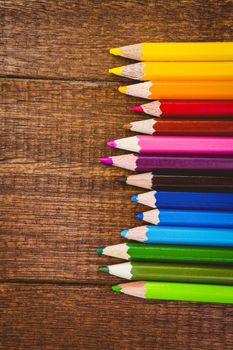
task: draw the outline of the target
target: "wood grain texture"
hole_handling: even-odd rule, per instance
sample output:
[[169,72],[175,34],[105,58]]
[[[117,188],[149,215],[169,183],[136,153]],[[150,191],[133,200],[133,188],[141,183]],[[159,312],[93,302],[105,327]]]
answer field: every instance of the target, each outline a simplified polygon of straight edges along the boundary
[[183,0],[176,2],[164,0],[143,2],[137,1],[105,1],[5,0],[0,3],[1,46],[0,55],[0,231],[0,313],[0,349],[7,350],[41,349],[45,350],[70,349],[140,349],[229,350],[233,348],[232,325],[232,306],[166,302],[153,303],[114,294],[109,290],[109,286],[121,280],[114,277],[98,274],[96,270],[98,266],[119,261],[113,259],[95,256],[95,247],[121,242],[119,230],[141,224],[133,218],[135,210],[145,210],[128,200],[138,189],[114,182],[117,176],[130,174],[126,171],[98,164],[98,156],[123,153],[118,150],[110,150],[105,146],[106,140],[131,135],[122,129],[123,124],[139,119],[138,115],[130,113],[128,108],[144,101],[119,94],[117,88],[122,78],[108,75],[107,69],[130,61],[108,55],[109,48],[144,41],[211,41],[232,40],[232,1],[211,0],[207,1]]
[[5,264],[0,264],[1,278],[9,280],[15,279],[71,280],[112,283],[113,279],[107,279],[104,275],[96,273],[97,265],[106,263],[107,259],[100,259],[95,252],[96,247],[113,243],[121,242],[119,235],[121,229],[141,224],[134,217],[132,209],[136,206],[128,200],[135,190],[124,185],[121,192],[115,180],[116,175],[128,173],[115,168],[111,168],[99,164],[98,159],[102,154],[111,154],[115,152],[105,146],[106,139],[118,137],[123,134],[122,125],[128,114],[128,98],[116,92],[117,84],[111,83],[62,82],[3,79],[0,83],[2,94],[2,102],[0,112],[2,136],[0,142],[2,153],[1,171],[0,173],[2,205],[1,221],[2,233],[0,244]]
[[2,48],[0,52],[2,63],[0,69],[0,74],[5,75],[83,79],[104,79],[119,80],[120,78],[108,75],[107,68],[119,65],[128,60],[112,57],[108,52],[110,46],[121,46],[146,41],[226,41],[232,39],[233,2],[229,0],[224,1],[218,0],[185,0],[174,2],[168,0],[146,1],[148,2],[134,0],[124,1],[100,1],[96,0],[88,1],[61,0],[57,1],[35,0],[28,1],[22,0],[5,0],[1,5]]
[[228,306],[179,302],[151,302],[111,292],[108,287],[83,286],[64,286],[14,284],[10,285],[0,285],[0,311],[2,316],[0,320],[0,326],[4,333],[1,344],[0,349],[22,350],[29,349],[35,350],[40,349],[46,350],[75,349],[104,349],[108,350],[123,349],[133,349],[138,350],[145,349],[166,350],[184,348],[190,350],[197,350],[204,349],[209,350],[232,349],[233,343],[232,327],[233,315],[232,308]]

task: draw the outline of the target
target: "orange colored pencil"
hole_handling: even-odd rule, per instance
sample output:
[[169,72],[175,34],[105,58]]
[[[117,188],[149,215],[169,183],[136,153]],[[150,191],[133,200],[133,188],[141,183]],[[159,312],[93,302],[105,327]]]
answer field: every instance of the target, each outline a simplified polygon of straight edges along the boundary
[[145,82],[127,86],[120,86],[119,91],[128,95],[144,98],[151,99],[168,99],[172,100],[174,99],[191,100],[189,99],[196,100],[196,99],[203,100],[233,100],[233,81],[157,81],[149,82]]

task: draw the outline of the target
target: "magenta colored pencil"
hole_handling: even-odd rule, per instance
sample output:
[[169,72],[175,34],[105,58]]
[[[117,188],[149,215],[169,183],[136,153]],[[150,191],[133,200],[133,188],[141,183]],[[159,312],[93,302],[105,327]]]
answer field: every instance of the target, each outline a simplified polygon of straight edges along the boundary
[[197,136],[159,136],[137,135],[138,136],[129,137],[111,141],[108,142],[107,145],[114,148],[118,148],[134,152],[142,153],[147,154],[153,154],[157,153],[162,154],[185,154],[228,155],[233,155],[233,137]]
[[192,156],[167,156],[149,155],[127,154],[123,155],[100,158],[100,161],[105,164],[119,167],[134,171],[144,171],[167,170],[183,170],[216,172],[232,172],[233,168],[233,158],[227,157],[208,157],[198,156],[200,157]]

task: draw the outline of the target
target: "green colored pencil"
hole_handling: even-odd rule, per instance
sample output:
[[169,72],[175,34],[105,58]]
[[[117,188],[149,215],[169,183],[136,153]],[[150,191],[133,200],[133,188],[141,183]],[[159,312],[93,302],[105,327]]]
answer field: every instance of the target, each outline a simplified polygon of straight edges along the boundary
[[99,271],[109,273],[116,276],[130,280],[164,281],[196,283],[219,284],[233,285],[233,267],[202,265],[180,264],[154,263],[136,262],[127,262],[119,264],[111,265],[99,268]]
[[170,262],[199,263],[222,264],[233,264],[233,249],[229,248],[212,247],[196,246],[186,246],[150,244],[134,243],[129,242],[127,243],[119,244],[97,249],[97,253],[105,255],[119,258],[127,260],[138,261],[151,261]]
[[165,282],[153,282],[140,281],[136,282],[133,282],[121,284],[111,287],[114,291],[123,293],[147,299],[174,300],[186,301],[201,302],[205,302],[226,303],[233,304],[233,287],[231,286],[218,285],[198,284],[185,283]]

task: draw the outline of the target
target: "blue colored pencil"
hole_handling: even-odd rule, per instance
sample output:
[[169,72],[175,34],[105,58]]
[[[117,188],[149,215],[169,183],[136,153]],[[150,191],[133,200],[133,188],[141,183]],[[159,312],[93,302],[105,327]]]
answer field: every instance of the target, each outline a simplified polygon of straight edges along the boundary
[[[233,247],[233,229],[219,228],[190,227],[163,226],[144,225],[146,226],[135,227],[131,229],[122,231],[121,236],[131,240],[134,240],[150,244],[157,244],[180,245],[212,246]],[[233,250],[232,252],[232,259],[233,257]]]
[[233,210],[233,193],[222,193],[200,192],[196,192],[164,191],[152,191],[132,196],[131,199],[132,201],[143,204],[149,206],[153,208],[166,208],[185,209],[189,209],[224,210]]
[[195,210],[187,210],[165,209],[155,209],[142,213],[136,214],[136,218],[141,219],[147,222],[151,223],[155,225],[172,226],[180,226],[203,227],[218,227],[233,228],[233,212],[227,211],[217,211]]

